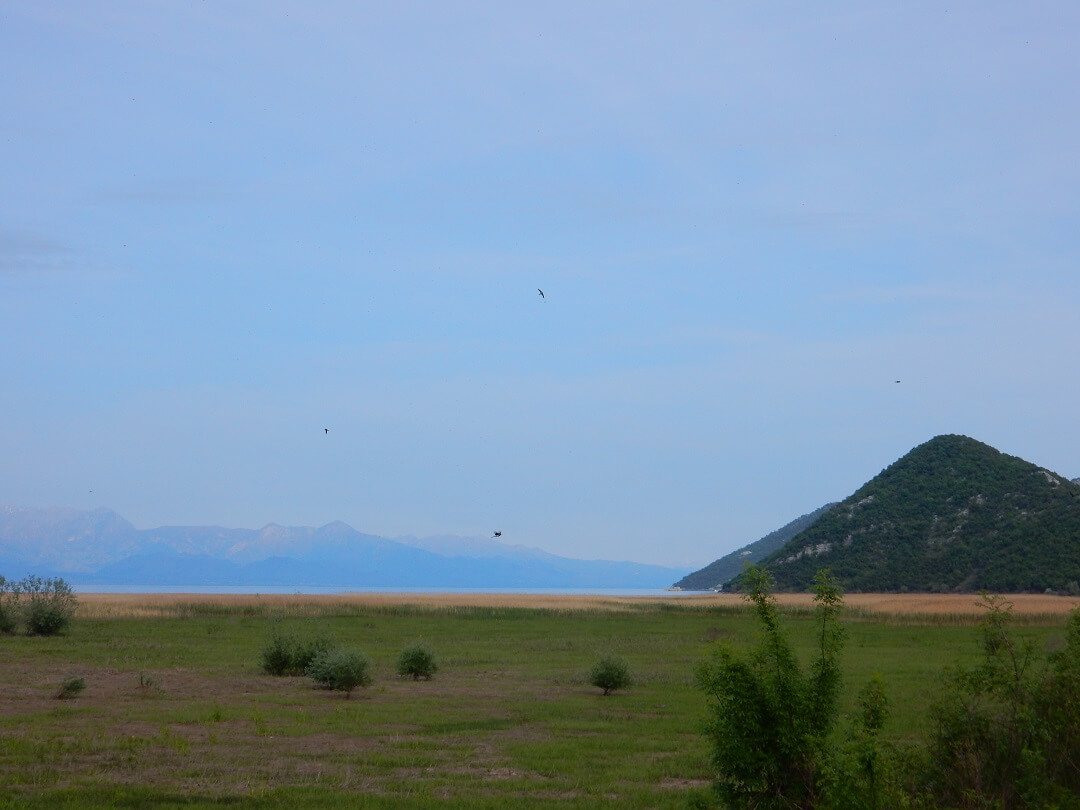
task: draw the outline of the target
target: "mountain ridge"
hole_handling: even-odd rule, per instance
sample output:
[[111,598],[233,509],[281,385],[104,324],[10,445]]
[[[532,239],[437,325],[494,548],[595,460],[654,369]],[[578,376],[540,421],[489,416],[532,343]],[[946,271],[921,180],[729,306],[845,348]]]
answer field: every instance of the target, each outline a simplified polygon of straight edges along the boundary
[[783,546],[798,534],[810,526],[837,504],[834,502],[821,507],[794,520],[782,527],[749,544],[742,547],[679,580],[672,587],[684,590],[721,590],[725,584],[739,575],[744,565],[759,562]]
[[1080,589],[1080,485],[1060,475],[966,436],[947,433],[915,447],[761,562],[773,575],[778,590],[806,590],[817,568],[827,567],[850,591],[1001,592],[1067,592]]
[[62,507],[47,509],[0,506],[0,573],[62,576],[81,587],[195,585],[445,588],[663,588],[686,569],[621,561],[569,559],[528,547],[497,543],[490,539],[450,537],[393,539],[362,533],[340,520],[317,527],[291,527],[270,523],[258,529],[206,526],[168,526],[140,530],[110,509],[79,510]]

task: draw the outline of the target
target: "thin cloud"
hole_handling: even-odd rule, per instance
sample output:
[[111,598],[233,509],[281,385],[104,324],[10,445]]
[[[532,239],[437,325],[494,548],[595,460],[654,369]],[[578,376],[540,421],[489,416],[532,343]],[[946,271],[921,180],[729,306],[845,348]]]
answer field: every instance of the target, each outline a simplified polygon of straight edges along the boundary
[[993,296],[987,291],[951,285],[929,284],[898,285],[855,288],[828,293],[822,297],[827,301],[865,303],[890,303],[920,301],[968,301],[976,299],[987,299]]
[[208,182],[177,180],[163,180],[130,184],[128,187],[105,191],[95,196],[94,202],[146,205],[177,206],[193,206],[214,204],[231,201],[236,195],[220,183],[212,181]]
[[76,252],[67,243],[34,233],[0,230],[0,273],[8,274],[59,269]]

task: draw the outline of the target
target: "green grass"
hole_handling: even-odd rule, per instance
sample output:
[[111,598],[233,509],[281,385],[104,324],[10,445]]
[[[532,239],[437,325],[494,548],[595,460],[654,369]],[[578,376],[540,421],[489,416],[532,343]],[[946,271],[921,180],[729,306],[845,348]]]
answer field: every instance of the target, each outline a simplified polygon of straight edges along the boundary
[[[719,641],[744,645],[754,638],[754,624],[746,611],[654,606],[619,612],[480,608],[299,606],[283,611],[191,605],[159,618],[76,621],[65,637],[0,639],[0,807],[304,807],[599,806],[685,808],[692,797],[708,794],[709,745],[700,731],[706,700],[694,685],[693,669]],[[978,635],[969,620],[909,623],[855,617],[847,621],[844,712],[873,671],[883,673],[893,710],[886,732],[893,739],[908,739],[924,728],[926,708],[944,666],[978,660]],[[260,651],[275,629],[303,636],[324,635],[370,656],[376,681],[347,700],[300,677],[275,678],[259,672]],[[441,669],[430,683],[397,678],[393,670],[403,643],[423,638],[439,658]],[[628,660],[634,685],[605,698],[586,678],[598,654],[609,650]],[[806,613],[787,613],[787,625],[795,648],[805,656],[812,642]],[[1015,630],[1044,646],[1062,635],[1063,617]],[[86,679],[86,690],[70,701],[53,700],[57,686],[74,671]]]

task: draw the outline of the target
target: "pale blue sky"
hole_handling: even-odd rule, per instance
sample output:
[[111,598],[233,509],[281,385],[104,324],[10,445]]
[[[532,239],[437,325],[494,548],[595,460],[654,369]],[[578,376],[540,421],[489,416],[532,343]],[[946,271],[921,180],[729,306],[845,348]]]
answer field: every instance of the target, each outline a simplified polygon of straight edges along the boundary
[[0,4],[0,503],[112,507],[141,527],[169,524],[321,524],[337,519],[379,535],[489,535],[567,555],[699,566],[829,501],[842,498],[912,447],[940,433],[962,433],[1070,476],[1080,476],[1080,211],[1079,6],[1073,3],[545,3],[143,2],[36,2]]

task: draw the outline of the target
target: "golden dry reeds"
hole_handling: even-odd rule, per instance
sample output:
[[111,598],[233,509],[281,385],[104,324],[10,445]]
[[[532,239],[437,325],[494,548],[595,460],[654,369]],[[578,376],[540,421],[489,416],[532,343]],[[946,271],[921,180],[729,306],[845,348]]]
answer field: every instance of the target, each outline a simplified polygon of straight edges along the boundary
[[[737,609],[746,605],[738,594],[689,594],[666,596],[622,596],[486,593],[353,593],[333,594],[187,594],[169,593],[115,594],[93,593],[79,594],[78,617],[88,619],[160,617],[222,613],[260,615],[270,614],[319,615],[334,611],[390,610],[412,608],[424,611],[452,611],[465,608],[550,610],[555,611],[625,611],[667,606],[694,609],[728,608]],[[856,615],[888,617],[978,617],[984,613],[977,594],[879,594],[858,593],[844,595],[845,608]],[[1033,594],[1008,595],[1015,617],[1062,616],[1080,605],[1080,597]],[[797,610],[813,606],[811,594],[777,594],[779,605]]]

